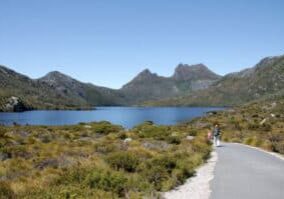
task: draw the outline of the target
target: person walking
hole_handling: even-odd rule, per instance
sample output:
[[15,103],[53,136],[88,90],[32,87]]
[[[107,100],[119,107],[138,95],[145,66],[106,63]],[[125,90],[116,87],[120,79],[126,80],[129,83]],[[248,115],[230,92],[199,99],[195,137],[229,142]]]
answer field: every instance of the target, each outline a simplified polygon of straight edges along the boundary
[[214,139],[213,137],[214,141],[213,139],[214,145],[214,146],[218,146],[216,147],[220,146],[220,138],[221,132],[218,124],[215,124],[215,126],[213,130],[213,135]]

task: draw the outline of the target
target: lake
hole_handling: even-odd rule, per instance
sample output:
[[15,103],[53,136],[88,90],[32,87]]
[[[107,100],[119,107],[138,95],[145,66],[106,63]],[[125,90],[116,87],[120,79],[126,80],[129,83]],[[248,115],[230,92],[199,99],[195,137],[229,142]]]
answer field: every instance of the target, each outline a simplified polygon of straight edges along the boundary
[[56,111],[50,110],[46,110],[30,111],[18,113],[0,113],[0,124],[9,125],[13,124],[13,122],[24,125],[26,124],[35,125],[59,125],[76,124],[80,122],[104,121],[108,121],[114,124],[118,124],[123,126],[126,128],[130,128],[145,121],[152,121],[157,124],[169,125],[176,124],[180,122],[188,121],[192,119],[203,115],[209,111],[223,110],[225,108],[217,107],[96,107],[96,110],[72,111],[60,110]]

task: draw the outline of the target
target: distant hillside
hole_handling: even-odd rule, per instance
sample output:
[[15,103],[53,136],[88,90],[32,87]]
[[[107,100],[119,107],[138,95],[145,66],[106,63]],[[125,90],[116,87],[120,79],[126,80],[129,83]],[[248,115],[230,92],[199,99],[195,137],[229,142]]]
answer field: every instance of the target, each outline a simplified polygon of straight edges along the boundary
[[48,85],[59,93],[63,95],[67,95],[73,98],[75,101],[84,103],[92,106],[113,105],[120,105],[124,103],[124,97],[120,94],[118,90],[111,89],[103,87],[96,86],[92,84],[88,83],[83,83],[79,81],[57,71],[54,71],[49,73],[45,76],[37,80]]
[[[63,95],[59,93],[54,91],[53,89],[43,82],[40,82],[36,80],[31,79],[24,75],[18,73],[3,66],[0,66],[0,103],[1,101],[0,108],[1,111],[6,111],[7,107],[10,112],[9,106],[14,103],[9,102],[15,97],[24,104],[29,104],[28,106],[31,108],[42,108],[46,109],[53,108],[68,108],[80,106],[86,106],[87,104],[83,102],[78,102],[67,95]],[[25,108],[21,109],[25,111]]]
[[170,97],[181,96],[188,94],[193,91],[204,89],[216,81],[221,77],[211,71],[205,66],[201,64],[195,65],[186,65],[180,64],[176,67],[174,75],[170,77],[163,77],[151,72],[147,69],[138,74],[134,79],[122,87],[121,91],[126,98],[130,104],[138,104],[148,100],[158,100]]
[[176,106],[231,106],[240,104],[261,98],[267,98],[280,93],[284,93],[284,56],[279,56],[275,57],[269,57],[262,60],[254,67],[236,73],[232,73],[222,77],[209,70],[205,65],[201,64],[192,65],[180,64],[176,67],[173,75],[169,77],[163,77],[151,72],[147,68],[140,73],[128,83],[121,88],[116,90],[98,86],[88,83],[84,83],[57,71],[51,72],[39,79],[32,79],[16,72],[3,66],[0,66],[0,111],[21,111],[33,109],[75,109],[90,108],[96,106],[121,105],[128,105]]
[[118,92],[114,90],[83,83],[80,82],[59,72],[52,72],[46,75],[45,77],[35,80],[14,71],[3,66],[0,66],[0,111],[21,111],[33,109],[79,109],[90,108],[96,105],[115,105],[118,103],[122,102],[122,98]]
[[247,69],[237,73],[232,73],[225,76],[220,79],[211,85],[206,89],[201,90],[194,92],[189,95],[175,98],[162,100],[157,102],[148,102],[147,105],[162,105],[185,106],[194,106],[198,105],[202,106],[207,105],[221,106],[226,105],[238,105],[246,102],[278,93],[284,90],[284,56],[278,56],[276,57],[268,57],[262,60],[256,65],[253,68]]

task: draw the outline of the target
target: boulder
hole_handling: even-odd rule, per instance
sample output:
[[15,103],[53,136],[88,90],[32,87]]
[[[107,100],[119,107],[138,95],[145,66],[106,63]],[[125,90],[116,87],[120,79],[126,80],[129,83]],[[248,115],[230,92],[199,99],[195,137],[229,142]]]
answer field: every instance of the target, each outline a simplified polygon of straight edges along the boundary
[[33,109],[32,108],[28,106],[18,97],[13,96],[9,98],[8,98],[6,102],[2,108],[2,111],[7,112],[21,112],[29,110]]

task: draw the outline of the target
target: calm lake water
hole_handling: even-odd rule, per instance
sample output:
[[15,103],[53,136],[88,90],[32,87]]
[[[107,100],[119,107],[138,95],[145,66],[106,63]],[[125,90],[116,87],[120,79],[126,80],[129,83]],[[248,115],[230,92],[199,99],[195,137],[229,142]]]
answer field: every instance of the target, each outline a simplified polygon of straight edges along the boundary
[[157,124],[170,125],[190,120],[196,117],[204,115],[207,111],[221,110],[225,108],[207,107],[96,107],[96,110],[82,111],[46,111],[48,110],[40,111],[30,111],[19,113],[0,113],[0,124],[10,125],[14,122],[25,125],[25,124],[36,125],[59,125],[76,124],[80,122],[104,121],[108,121],[112,123],[121,125],[126,128],[130,128],[145,121],[152,121]]

